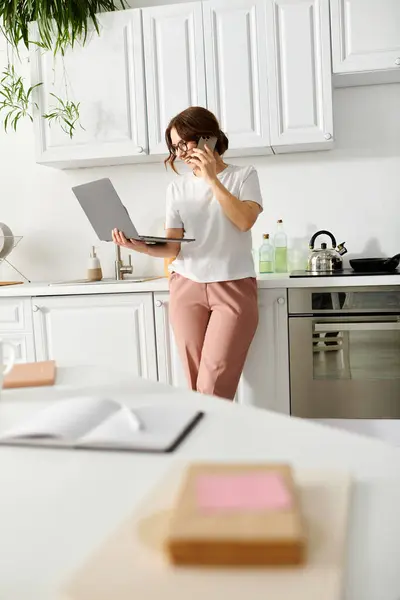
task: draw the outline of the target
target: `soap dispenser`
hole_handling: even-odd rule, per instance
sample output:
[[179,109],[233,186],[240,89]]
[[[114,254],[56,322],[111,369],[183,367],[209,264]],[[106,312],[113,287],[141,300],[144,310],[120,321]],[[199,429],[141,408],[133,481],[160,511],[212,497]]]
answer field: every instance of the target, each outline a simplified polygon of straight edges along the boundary
[[96,251],[94,246],[92,246],[92,251],[89,259],[87,273],[87,279],[90,281],[98,281],[102,280],[102,271],[99,259],[97,256]]

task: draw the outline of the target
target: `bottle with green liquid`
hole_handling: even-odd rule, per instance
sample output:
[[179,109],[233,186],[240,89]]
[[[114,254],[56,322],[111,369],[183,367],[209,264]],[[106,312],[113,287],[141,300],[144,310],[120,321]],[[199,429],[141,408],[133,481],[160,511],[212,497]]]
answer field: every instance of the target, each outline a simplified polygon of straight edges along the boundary
[[274,270],[274,249],[269,239],[269,234],[263,234],[263,243],[259,250],[259,274],[268,273],[272,273]]
[[278,219],[277,225],[277,229],[274,237],[275,257],[275,272],[280,273],[286,273],[288,269],[287,262],[287,236],[283,228],[283,221]]

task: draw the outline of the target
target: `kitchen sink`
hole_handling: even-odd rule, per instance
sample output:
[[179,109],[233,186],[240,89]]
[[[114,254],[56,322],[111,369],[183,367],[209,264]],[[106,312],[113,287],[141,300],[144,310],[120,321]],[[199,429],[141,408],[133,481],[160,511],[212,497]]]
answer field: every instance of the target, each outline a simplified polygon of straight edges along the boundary
[[128,278],[121,280],[117,280],[113,278],[104,278],[100,281],[90,281],[83,279],[70,280],[64,281],[51,282],[47,285],[51,286],[72,285],[70,286],[81,285],[95,285],[118,284],[123,284],[144,282],[148,281],[163,278],[160,276],[151,276],[147,277],[143,276],[144,277]]

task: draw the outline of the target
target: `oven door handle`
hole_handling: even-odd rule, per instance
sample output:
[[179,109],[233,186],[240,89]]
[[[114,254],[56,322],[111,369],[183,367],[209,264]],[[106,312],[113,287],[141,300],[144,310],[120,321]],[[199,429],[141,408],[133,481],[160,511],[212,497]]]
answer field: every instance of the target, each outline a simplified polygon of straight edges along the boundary
[[399,321],[365,322],[341,322],[320,323],[315,323],[314,330],[322,333],[332,331],[336,332],[341,331],[380,331],[385,330],[400,331],[400,323]]

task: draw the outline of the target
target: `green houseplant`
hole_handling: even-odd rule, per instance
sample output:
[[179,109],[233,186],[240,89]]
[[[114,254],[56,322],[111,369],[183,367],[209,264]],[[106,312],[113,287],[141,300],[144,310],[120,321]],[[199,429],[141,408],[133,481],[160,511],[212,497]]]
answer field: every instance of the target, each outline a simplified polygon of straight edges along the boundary
[[41,84],[38,84],[27,89],[24,85],[23,78],[16,73],[14,66],[9,64],[3,72],[0,82],[0,112],[3,111],[6,115],[4,119],[4,128],[6,132],[9,126],[16,131],[17,125],[20,119],[27,117],[32,121],[34,117],[30,114],[31,102],[31,95],[34,88]]
[[72,138],[77,124],[79,123],[79,109],[80,103],[76,103],[67,99],[65,100],[52,93],[49,94],[56,100],[56,104],[52,106],[47,114],[41,115],[51,123],[54,122],[58,123],[63,131],[68,134],[70,138]]
[[99,27],[96,13],[118,10],[126,7],[124,0],[0,0],[0,20],[3,33],[16,49],[21,41],[29,50],[30,42],[30,25],[32,21],[36,22],[40,39],[39,43],[45,50],[63,51],[67,46],[72,45],[78,40],[85,44],[87,33],[92,25],[99,33]]
[[[126,8],[125,0],[0,0],[0,28],[15,56],[19,57],[19,50],[22,44],[29,50],[33,44],[44,50],[63,55],[68,47],[73,47],[76,42],[84,45],[89,32],[95,30],[99,35],[100,29],[96,13],[113,11]],[[5,130],[10,126],[15,130],[20,119],[27,117],[33,120],[30,111],[31,93],[40,83],[33,87],[27,87],[22,77],[18,77],[13,63],[9,61],[0,81],[0,110]],[[79,102],[72,102],[68,97],[64,99],[52,94],[56,102],[48,113],[41,116],[51,122],[57,122],[71,138],[79,119]],[[36,22],[37,35],[33,41],[31,38],[31,22]]]

